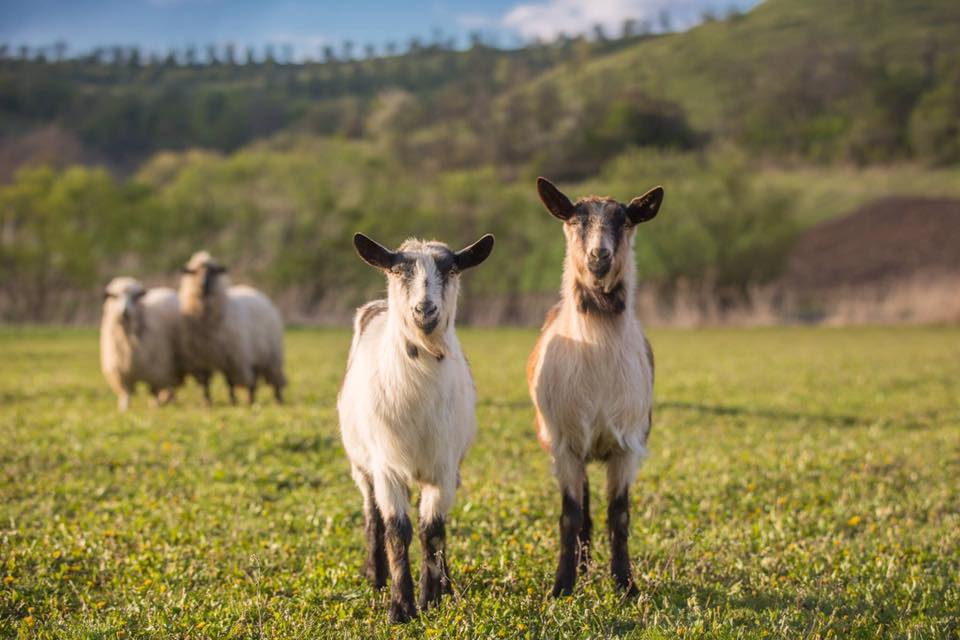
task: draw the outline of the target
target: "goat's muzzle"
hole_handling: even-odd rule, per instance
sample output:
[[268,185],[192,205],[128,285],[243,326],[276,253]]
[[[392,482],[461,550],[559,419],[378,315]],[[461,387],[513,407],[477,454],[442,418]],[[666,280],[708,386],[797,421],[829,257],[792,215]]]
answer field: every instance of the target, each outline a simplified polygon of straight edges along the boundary
[[437,326],[439,322],[439,311],[435,304],[428,300],[425,300],[415,305],[413,312],[413,317],[415,325],[426,335],[431,334]]
[[610,271],[612,264],[612,257],[611,259],[608,254],[604,257],[597,257],[591,256],[587,263],[587,266],[591,274],[598,280],[602,280]]

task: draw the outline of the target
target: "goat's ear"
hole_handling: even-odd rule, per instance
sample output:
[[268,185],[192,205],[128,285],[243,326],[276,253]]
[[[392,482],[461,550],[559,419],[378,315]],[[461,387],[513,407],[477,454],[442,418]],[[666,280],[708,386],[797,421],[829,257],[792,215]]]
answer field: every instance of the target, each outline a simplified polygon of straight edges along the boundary
[[477,266],[486,260],[492,251],[494,244],[494,236],[491,234],[486,234],[477,241],[455,254],[454,258],[457,269],[461,271]]
[[574,213],[574,207],[569,198],[560,191],[557,187],[544,177],[538,177],[537,182],[537,189],[541,200],[550,213],[559,219],[565,221],[569,219]]
[[633,199],[626,207],[627,216],[634,225],[651,220],[657,215],[663,199],[664,191],[660,185],[650,190],[646,193]]
[[361,233],[354,234],[354,245],[359,255],[365,262],[374,267],[385,270],[392,268],[396,264],[397,254],[389,250],[373,240]]

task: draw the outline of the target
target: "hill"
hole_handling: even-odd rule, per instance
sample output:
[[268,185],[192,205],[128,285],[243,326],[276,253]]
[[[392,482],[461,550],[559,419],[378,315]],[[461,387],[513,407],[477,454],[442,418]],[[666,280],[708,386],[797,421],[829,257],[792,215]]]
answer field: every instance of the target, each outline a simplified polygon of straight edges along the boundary
[[466,51],[415,43],[402,55],[289,63],[212,48],[202,59],[194,49],[151,61],[135,50],[118,50],[65,61],[6,59],[0,61],[0,134],[55,123],[116,164],[129,166],[155,151],[199,147],[228,151],[288,127],[309,133],[381,140],[406,162],[424,158],[433,167],[496,165],[513,169],[530,165],[557,176],[582,177],[595,173],[604,162],[631,145],[693,149],[711,140],[726,139],[770,157],[804,157],[815,161],[852,160],[861,164],[913,157],[940,163],[960,162],[960,139],[955,130],[960,111],[960,5],[950,0],[861,0],[839,3],[822,0],[767,0],[746,14],[708,22],[687,32],[596,40],[570,39],[505,51],[476,42]]

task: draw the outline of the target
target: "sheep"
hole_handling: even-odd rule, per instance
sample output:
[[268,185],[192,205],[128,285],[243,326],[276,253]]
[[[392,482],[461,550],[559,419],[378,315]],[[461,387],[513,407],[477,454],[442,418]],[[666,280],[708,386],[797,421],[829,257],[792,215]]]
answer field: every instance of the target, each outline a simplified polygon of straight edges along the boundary
[[186,369],[202,386],[207,405],[211,403],[209,382],[212,374],[217,371],[223,372],[227,381],[231,403],[236,404],[235,387],[240,386],[248,390],[250,405],[254,403],[258,378],[263,377],[273,388],[276,401],[282,403],[286,377],[284,373],[283,324],[279,313],[267,297],[253,288],[241,285],[230,286],[226,268],[204,250],[194,254],[182,269],[179,293],[181,317],[181,345]]
[[367,550],[364,572],[376,590],[385,587],[389,563],[391,586],[388,619],[399,624],[417,615],[408,555],[413,530],[407,513],[410,484],[420,485],[419,534],[422,553],[419,606],[422,611],[439,604],[442,594],[452,592],[445,549],[445,518],[453,504],[462,460],[476,432],[475,393],[471,372],[454,330],[460,273],[483,262],[491,253],[495,238],[488,234],[460,252],[452,252],[444,243],[409,239],[393,252],[361,234],[355,234],[354,245],[362,260],[385,273],[388,284],[387,300],[376,300],[357,309],[346,373],[337,403],[343,444],[351,465],[353,478],[363,496]]
[[551,183],[542,177],[537,180],[538,195],[550,213],[564,222],[566,245],[560,302],[549,311],[527,365],[527,381],[534,406],[537,437],[542,447],[552,456],[554,472],[562,495],[559,560],[552,591],[553,597],[572,594],[578,569],[582,572],[588,568],[592,529],[586,463],[594,459],[607,463],[607,525],[611,552],[610,567],[617,589],[636,595],[628,553],[629,510],[628,491],[644,458],[652,421],[654,369],[653,351],[633,310],[636,279],[633,246],[636,226],[657,216],[664,194],[659,186],[623,205],[612,199],[592,196],[573,203]]
[[140,282],[130,277],[116,277],[105,287],[100,334],[101,368],[104,376],[118,397],[118,409],[125,412],[137,383],[144,382],[159,405],[172,401],[175,390],[183,381],[178,355],[178,342],[179,306],[176,292],[169,288],[157,288],[146,290]]

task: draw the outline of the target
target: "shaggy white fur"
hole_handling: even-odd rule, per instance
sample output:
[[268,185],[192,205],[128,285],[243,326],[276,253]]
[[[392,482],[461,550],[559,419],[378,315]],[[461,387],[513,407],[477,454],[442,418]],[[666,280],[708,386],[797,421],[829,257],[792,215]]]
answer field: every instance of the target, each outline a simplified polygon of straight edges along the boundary
[[101,369],[107,381],[117,395],[119,410],[126,411],[137,383],[144,382],[158,402],[162,404],[172,399],[175,388],[182,383],[183,377],[178,356],[178,336],[179,306],[176,292],[168,288],[157,288],[147,291],[139,281],[129,277],[116,277],[106,286],[100,333]]

